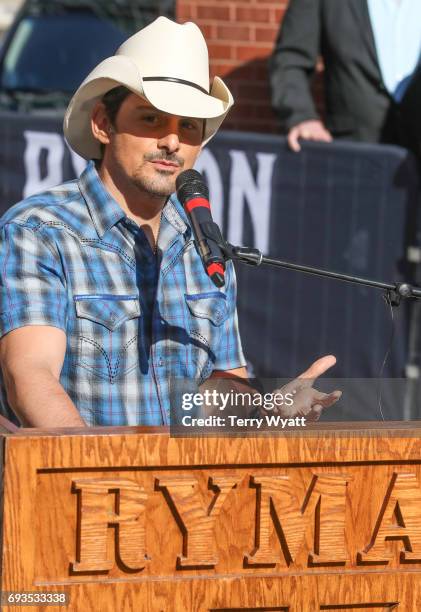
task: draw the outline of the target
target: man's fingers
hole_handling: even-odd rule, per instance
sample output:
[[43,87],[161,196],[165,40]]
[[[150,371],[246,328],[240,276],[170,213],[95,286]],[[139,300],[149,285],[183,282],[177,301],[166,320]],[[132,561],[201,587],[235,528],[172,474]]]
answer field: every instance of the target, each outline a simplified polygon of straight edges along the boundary
[[324,130],[323,137],[323,141],[328,142],[332,142],[333,140],[332,135],[326,130]]
[[287,140],[289,146],[294,152],[298,152],[301,150],[301,146],[299,142],[299,139],[323,142],[332,142],[332,137],[329,131],[328,131],[320,120],[309,120],[300,123],[290,129]]
[[323,133],[316,133],[318,134],[313,134],[308,138],[311,140],[319,142],[331,142],[331,137],[330,139]]
[[307,421],[311,422],[318,421],[323,411],[324,407],[318,404],[312,407],[312,408],[306,416],[306,421]]
[[296,128],[292,128],[294,129],[291,129],[288,135],[288,144],[291,150],[295,152],[299,152],[301,149],[301,147],[298,141],[299,132]]
[[304,121],[289,130],[288,137],[288,147],[297,154],[301,150],[301,146],[299,142],[300,137],[304,140],[314,140],[320,142],[332,142],[332,137],[321,121],[310,121]]
[[317,360],[304,372],[298,377],[299,381],[300,379],[301,387],[312,386],[315,380],[336,364],[336,357],[332,355],[328,355],[321,358]]
[[324,409],[330,407],[340,399],[342,392],[338,391],[335,391],[329,394],[321,394],[325,396],[317,399],[317,403],[312,406],[310,410],[305,416],[307,421],[317,421],[320,417]]
[[315,421],[319,420],[320,417],[323,410],[323,406],[319,404],[314,405],[312,408],[306,416],[306,420],[309,421]]
[[317,140],[323,142],[330,142],[332,141],[332,137],[330,133],[323,126],[319,126],[313,133],[312,136],[314,140]]
[[342,396],[342,392],[338,390],[332,392],[327,394],[325,393],[319,392],[315,390],[315,399],[318,405],[322,405],[322,407],[327,407],[331,406],[339,400]]

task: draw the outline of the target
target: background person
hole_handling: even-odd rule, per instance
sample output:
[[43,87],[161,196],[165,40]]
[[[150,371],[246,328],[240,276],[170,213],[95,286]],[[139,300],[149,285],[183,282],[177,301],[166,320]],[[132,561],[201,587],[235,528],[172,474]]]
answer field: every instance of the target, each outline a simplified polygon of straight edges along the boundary
[[[419,64],[421,45],[421,2],[416,0],[301,0],[290,0],[270,62],[270,81],[272,93],[272,104],[288,134],[288,145],[295,151],[300,151],[299,138],[328,142],[335,138],[377,143],[393,143],[409,148],[421,158],[421,73]],[[311,81],[320,55],[324,63],[325,123],[319,117],[311,91]]]

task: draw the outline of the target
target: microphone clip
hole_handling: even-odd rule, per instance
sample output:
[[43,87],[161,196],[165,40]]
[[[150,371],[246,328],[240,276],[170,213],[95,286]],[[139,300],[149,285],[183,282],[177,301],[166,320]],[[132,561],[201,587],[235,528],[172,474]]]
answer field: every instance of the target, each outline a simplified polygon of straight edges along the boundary
[[219,226],[213,221],[211,222],[205,222],[200,224],[203,235],[209,240],[216,244],[224,257],[224,261],[226,262],[230,260],[238,261],[253,266],[258,266],[262,263],[263,257],[262,253],[257,249],[246,247],[242,247],[234,246],[225,240],[222,235]]

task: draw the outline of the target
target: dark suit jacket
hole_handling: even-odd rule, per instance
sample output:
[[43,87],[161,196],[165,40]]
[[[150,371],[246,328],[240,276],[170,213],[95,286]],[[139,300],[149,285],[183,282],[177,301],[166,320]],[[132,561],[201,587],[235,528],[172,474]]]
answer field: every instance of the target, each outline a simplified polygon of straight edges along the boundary
[[290,0],[270,62],[270,75],[272,91],[272,103],[286,130],[304,120],[318,118],[311,92],[310,83],[318,57],[322,55],[325,66],[326,125],[334,137],[373,142],[388,142],[408,147],[421,156],[421,70],[417,71],[401,104],[396,104],[384,86],[377,58],[374,39],[366,0]]

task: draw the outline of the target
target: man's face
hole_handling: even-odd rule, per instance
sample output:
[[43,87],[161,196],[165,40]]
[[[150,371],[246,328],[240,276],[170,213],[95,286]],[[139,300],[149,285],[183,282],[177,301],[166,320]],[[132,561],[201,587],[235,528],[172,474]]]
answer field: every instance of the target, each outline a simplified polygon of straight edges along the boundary
[[121,178],[145,192],[156,197],[166,197],[175,191],[175,180],[182,171],[192,168],[201,148],[203,133],[203,120],[176,116],[165,113],[156,109],[145,100],[134,94],[130,94],[123,102],[118,112],[113,126],[109,126],[109,141],[106,147],[103,163],[109,167],[113,166]]

